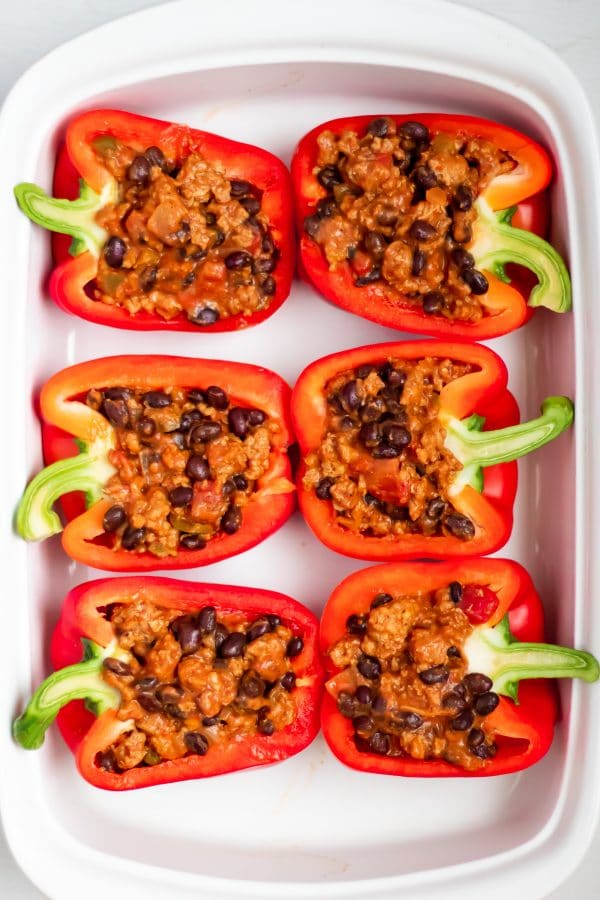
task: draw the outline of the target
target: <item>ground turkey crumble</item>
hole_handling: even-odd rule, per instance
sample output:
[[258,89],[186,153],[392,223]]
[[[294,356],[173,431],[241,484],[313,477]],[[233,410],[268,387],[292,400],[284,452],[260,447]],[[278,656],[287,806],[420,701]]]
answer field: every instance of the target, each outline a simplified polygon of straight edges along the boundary
[[493,178],[512,169],[516,162],[493,142],[453,134],[431,134],[423,123],[412,121],[398,126],[391,118],[373,119],[362,136],[349,129],[336,134],[326,129],[317,136],[318,154],[315,176],[328,193],[305,221],[305,232],[319,244],[331,269],[349,263],[356,286],[377,285],[388,297],[423,309],[424,313],[475,323],[486,315],[485,296],[489,286],[484,274],[475,269],[475,261],[467,249],[472,237],[472,226],[477,214],[473,202]]
[[439,393],[445,385],[473,370],[472,366],[447,359],[426,358],[421,360],[389,360],[378,365],[367,365],[339,374],[325,387],[328,402],[325,428],[320,447],[306,456],[307,470],[303,480],[304,488],[315,491],[318,498],[333,505],[336,524],[349,530],[376,537],[416,533],[428,536],[451,535],[467,540],[475,535],[474,523],[455,510],[448,498],[448,486],[461,465],[444,446],[445,431],[438,419]]
[[97,221],[109,235],[99,260],[97,278],[92,291],[95,300],[123,308],[133,315],[141,311],[157,314],[167,320],[183,313],[197,326],[211,325],[220,319],[243,313],[247,315],[267,308],[276,290],[276,283],[272,273],[276,268],[278,253],[270,233],[268,220],[261,210],[261,190],[247,181],[229,179],[222,164],[208,162],[198,153],[191,154],[180,164],[165,157],[158,147],[150,147],[142,154],[116,140],[104,137],[94,143],[100,161],[119,182],[119,200],[103,208],[97,215]]
[[348,616],[345,635],[329,651],[331,662],[342,671],[328,683],[328,689],[335,698],[340,713],[353,721],[355,744],[359,750],[386,756],[405,756],[420,760],[441,759],[469,770],[480,768],[497,753],[493,732],[485,718],[498,706],[499,698],[492,690],[492,680],[484,674],[469,672],[461,650],[473,627],[459,605],[462,585],[455,583],[433,593],[424,592],[408,595],[376,594],[373,599],[368,613]]
[[210,605],[193,614],[155,605],[146,598],[134,599],[130,603],[114,605],[107,610],[123,658],[108,657],[104,662],[103,678],[122,695],[116,718],[131,725],[110,747],[98,754],[96,764],[109,771],[118,772],[142,765],[151,766],[166,760],[174,760],[190,754],[202,755],[238,739],[259,733],[268,737],[290,724],[295,718],[295,676],[291,659],[301,651],[304,642],[274,615],[264,615],[249,623],[241,614],[222,614]]

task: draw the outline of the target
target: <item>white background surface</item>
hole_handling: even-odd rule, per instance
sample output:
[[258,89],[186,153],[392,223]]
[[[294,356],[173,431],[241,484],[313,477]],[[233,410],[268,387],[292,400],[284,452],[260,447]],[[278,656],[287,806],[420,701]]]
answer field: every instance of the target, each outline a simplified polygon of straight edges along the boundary
[[[69,38],[120,15],[155,4],[150,0],[45,0],[0,0],[0,99],[4,96],[18,76],[33,62],[43,54]],[[497,15],[519,26],[555,49],[577,74],[587,91],[600,129],[600,4],[596,0],[486,0],[465,0],[465,4]],[[581,867],[561,888],[552,895],[552,900],[563,900],[575,896],[582,900],[594,900],[600,896],[600,833]],[[35,900],[42,896],[17,869],[0,835],[0,896],[6,900]],[[248,3],[248,16],[253,15],[252,3]],[[399,11],[403,0],[398,0]],[[525,900],[516,894],[516,900]]]

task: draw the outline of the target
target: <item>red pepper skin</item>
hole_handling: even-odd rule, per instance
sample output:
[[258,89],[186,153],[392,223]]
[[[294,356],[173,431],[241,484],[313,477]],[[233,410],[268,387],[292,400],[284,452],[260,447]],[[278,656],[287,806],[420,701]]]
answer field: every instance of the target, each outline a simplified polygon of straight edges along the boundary
[[273,437],[269,468],[259,482],[259,488],[244,511],[242,526],[234,535],[220,534],[208,542],[204,550],[181,550],[174,556],[159,558],[149,553],[134,553],[109,547],[92,541],[103,533],[102,518],[110,502],[102,499],[86,510],[81,493],[65,495],[61,501],[68,522],[62,534],[63,548],[73,559],[101,570],[127,572],[190,568],[213,563],[249,549],[273,533],[289,518],[296,505],[287,450],[293,439],[288,409],[290,389],[278,375],[260,367],[238,363],[160,356],[122,356],[89,361],[63,370],[52,377],[43,388],[40,399],[43,428],[44,459],[47,464],[77,454],[77,447],[71,435],[89,442],[108,422],[81,403],[68,404],[68,400],[83,395],[92,387],[127,386],[145,391],[172,385],[197,386],[219,384],[235,402],[263,409],[281,428]]
[[[300,263],[303,276],[328,300],[341,308],[387,327],[454,340],[484,340],[511,332],[529,320],[534,312],[525,302],[534,280],[522,270],[510,286],[487,272],[489,290],[484,301],[493,315],[484,316],[479,322],[469,323],[426,315],[421,308],[403,302],[403,295],[379,282],[361,287],[355,286],[349,264],[339,265],[331,271],[319,245],[304,232],[304,220],[313,213],[316,202],[327,194],[314,175],[318,154],[317,136],[326,129],[338,133],[348,129],[363,135],[374,116],[353,116],[333,120],[319,125],[302,138],[295,152],[291,170],[295,197],[297,226],[300,235]],[[530,225],[531,209],[526,207],[522,214],[516,213],[514,224],[539,234],[547,230],[547,205],[536,197],[549,185],[552,173],[551,161],[541,146],[526,136],[506,126],[483,119],[457,115],[418,113],[419,114],[385,116],[398,124],[416,119],[426,125],[432,134],[447,133],[490,140],[511,154],[519,165],[509,175],[493,180],[482,194],[494,211],[525,203],[535,196],[535,214]],[[516,267],[511,266],[508,271],[514,275]]]
[[82,776],[91,784],[109,790],[127,790],[178,781],[207,777],[284,760],[298,753],[310,744],[319,730],[319,704],[322,687],[322,667],[318,651],[318,621],[309,610],[296,601],[280,593],[250,588],[195,583],[157,577],[129,577],[120,579],[101,579],[78,586],[67,595],[51,643],[52,664],[56,670],[81,660],[81,638],[87,638],[104,647],[114,638],[113,629],[101,610],[112,603],[128,603],[144,595],[156,605],[189,613],[209,604],[225,615],[240,612],[251,620],[265,613],[278,614],[284,624],[304,640],[303,651],[289,663],[298,678],[293,695],[296,699],[297,715],[293,723],[270,737],[258,734],[239,738],[225,749],[210,750],[206,756],[190,756],[149,767],[131,769],[121,773],[109,773],[95,764],[96,754],[110,747],[120,723],[115,711],[105,712],[97,718],[85,708],[82,701],[71,702],[58,714],[57,721],[64,739],[76,756],[77,766]]
[[239,314],[224,318],[211,325],[199,327],[190,322],[183,313],[169,320],[143,310],[133,315],[122,308],[93,300],[85,291],[85,286],[95,278],[97,267],[95,258],[88,251],[73,257],[69,256],[70,238],[59,234],[53,235],[53,254],[57,267],[50,277],[49,290],[53,299],[63,310],[93,322],[124,329],[202,332],[221,332],[238,330],[264,321],[281,306],[289,294],[295,261],[295,249],[293,235],[291,186],[287,169],[279,159],[263,149],[198,130],[117,110],[94,110],[75,117],[68,126],[64,145],[59,152],[54,177],[53,190],[56,197],[74,200],[78,195],[80,178],[96,191],[102,190],[109,173],[99,162],[90,143],[100,135],[110,135],[142,152],[150,146],[157,146],[180,161],[196,151],[210,162],[224,164],[227,177],[250,181],[262,191],[262,209],[269,221],[273,238],[280,254],[273,276],[276,283],[276,290],[267,308],[250,314]]
[[440,395],[440,407],[460,420],[476,412],[486,418],[485,428],[490,430],[516,424],[519,420],[519,411],[513,396],[506,390],[507,372],[503,361],[490,349],[476,344],[455,344],[432,341],[415,341],[366,346],[334,354],[313,362],[301,373],[292,394],[292,418],[302,457],[297,479],[298,502],[304,518],[319,540],[332,550],[357,559],[380,561],[411,559],[444,559],[450,557],[473,557],[494,552],[504,545],[510,536],[513,519],[512,511],[517,487],[517,466],[514,462],[491,466],[484,470],[484,486],[481,494],[468,485],[460,492],[461,511],[478,525],[475,537],[467,542],[453,536],[435,537],[404,535],[391,540],[355,533],[336,524],[332,503],[318,499],[314,491],[304,487],[302,481],[307,468],[303,458],[320,444],[326,417],[325,385],[337,374],[364,364],[381,362],[388,358],[413,359],[439,357],[472,364],[479,370],[448,384]]
[[[407,593],[438,590],[453,581],[489,586],[499,597],[499,606],[486,624],[493,627],[508,613],[511,631],[521,641],[544,641],[543,607],[529,575],[520,565],[511,561],[495,558],[432,564],[421,563],[374,566],[350,575],[335,588],[326,605],[321,620],[320,641],[328,680],[339,672],[332,663],[327,651],[344,635],[346,619],[352,613],[368,612],[372,597],[378,592]],[[331,694],[326,689],[322,705],[322,728],[328,745],[342,763],[362,771],[413,777],[479,777],[512,773],[528,768],[544,756],[551,744],[557,713],[556,695],[552,685],[541,678],[520,683],[518,705],[506,697],[500,697],[499,706],[485,721],[496,731],[497,756],[479,770],[467,771],[443,760],[418,760],[410,758],[386,757],[359,751],[354,744],[352,722],[341,715]]]

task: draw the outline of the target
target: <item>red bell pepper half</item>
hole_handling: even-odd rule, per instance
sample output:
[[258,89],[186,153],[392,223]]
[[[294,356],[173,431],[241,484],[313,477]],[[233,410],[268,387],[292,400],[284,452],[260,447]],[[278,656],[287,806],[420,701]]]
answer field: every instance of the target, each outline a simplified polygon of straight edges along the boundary
[[[543,403],[540,417],[520,424],[517,404],[507,389],[507,370],[501,359],[491,350],[477,344],[416,341],[366,346],[336,353],[311,363],[300,375],[292,394],[292,418],[302,457],[297,483],[299,505],[306,521],[317,537],[329,548],[353,558],[378,561],[427,558],[472,557],[493,553],[505,544],[512,530],[512,511],[517,485],[516,459],[552,440],[572,424],[574,407],[567,397],[549,397]],[[324,436],[327,413],[327,385],[338,374],[366,365],[380,365],[389,360],[417,360],[431,357],[471,364],[474,370],[444,386],[440,393],[438,418],[446,430],[445,446],[462,465],[451,483],[449,497],[455,509],[473,522],[475,534],[469,541],[453,535],[429,536],[410,534],[375,536],[348,529],[338,524],[332,501],[319,499],[314,489],[305,487],[303,481],[307,468],[305,456],[319,447]]]
[[[76,756],[77,766],[82,776],[93,785],[110,790],[125,790],[216,775],[285,760],[307,747],[317,734],[322,671],[317,642],[318,622],[312,613],[295,600],[279,593],[249,588],[193,583],[158,577],[128,577],[91,581],[72,590],[65,599],[59,621],[52,637],[51,656],[55,670],[35,692],[22,715],[14,722],[13,733],[18,743],[29,750],[42,746],[46,730],[56,718],[64,739]],[[181,611],[182,615],[196,613],[206,606],[212,606],[218,615],[241,614],[250,621],[269,614],[279,616],[283,625],[302,638],[303,650],[288,663],[296,678],[292,694],[295,704],[294,722],[273,734],[241,734],[225,746],[209,747],[205,755],[192,754],[146,766],[138,766],[122,772],[108,771],[99,764],[99,758],[121,734],[132,728],[131,721],[118,718],[121,694],[101,676],[104,660],[108,657],[126,662],[129,654],[117,645],[115,632],[104,612],[112,605],[133,603],[141,599],[149,600],[154,606]]]
[[[482,340],[509,333],[528,321],[535,307],[544,306],[557,312],[567,311],[571,306],[571,291],[568,273],[558,253],[539,235],[545,231],[546,205],[541,194],[550,182],[552,171],[550,159],[542,147],[526,136],[506,126],[483,119],[449,114],[428,113],[384,117],[400,124],[415,120],[428,128],[430,135],[447,134],[467,139],[476,138],[493,142],[516,161],[515,169],[494,178],[475,201],[477,213],[471,241],[463,245],[473,257],[477,269],[484,272],[490,288],[480,299],[485,308],[483,317],[476,322],[462,321],[424,312],[421,305],[412,304],[398,291],[381,279],[359,286],[355,283],[349,261],[330,268],[320,247],[305,231],[304,222],[314,214],[319,201],[327,196],[327,191],[317,180],[318,137],[324,130],[339,134],[348,130],[364,136],[373,116],[358,116],[336,119],[317,126],[299,142],[292,164],[292,178],[296,202],[297,223],[301,236],[301,264],[306,277],[323,296],[341,308],[388,327],[442,338]],[[514,264],[533,273],[537,282],[529,294],[531,280],[520,276]],[[504,268],[509,265],[510,278]]]
[[[371,567],[351,575],[335,588],[324,609],[320,633],[321,650],[325,656],[328,681],[322,707],[322,725],[325,737],[334,754],[346,765],[363,771],[415,777],[438,777],[499,775],[524,770],[543,757],[551,745],[557,712],[554,691],[544,678],[580,678],[591,683],[599,678],[600,668],[595,658],[587,653],[544,643],[543,608],[530,577],[519,564],[503,559],[478,559],[461,562],[394,564]],[[486,728],[493,732],[497,753],[480,768],[467,771],[442,759],[418,759],[407,756],[388,756],[357,749],[352,721],[338,711],[337,696],[344,687],[343,675],[327,654],[344,635],[349,615],[368,615],[373,598],[382,592],[397,596],[437,591],[455,582],[462,585],[462,599],[459,604],[473,625],[473,630],[464,643],[462,654],[468,665],[467,672],[486,674],[494,685],[488,689],[501,696],[498,705],[485,719]]]
[[[44,433],[44,449],[47,466],[30,482],[19,505],[16,520],[17,532],[27,540],[40,540],[62,531],[62,545],[71,558],[95,568],[112,571],[150,571],[160,569],[181,569],[213,563],[249,549],[278,529],[292,513],[295,504],[288,448],[293,440],[288,410],[289,388],[278,375],[263,368],[247,364],[164,356],[120,356],[88,361],[63,370],[53,376],[42,389],[40,403]],[[217,384],[225,391],[232,402],[261,409],[278,427],[272,436],[268,467],[244,510],[242,526],[233,535],[220,531],[201,549],[179,549],[176,555],[159,558],[147,552],[136,553],[121,549],[116,550],[99,539],[104,534],[103,517],[112,504],[103,494],[103,487],[116,470],[108,457],[115,444],[115,431],[108,419],[81,400],[90,389],[123,386],[144,392],[172,386],[203,387]],[[64,528],[52,505],[65,494],[63,506],[68,522]],[[87,508],[82,507],[81,496],[73,496],[73,492],[84,492]]]
[[[133,315],[127,309],[94,300],[85,288],[96,278],[99,258],[108,236],[95,217],[101,210],[119,199],[118,183],[93,150],[97,141],[116,139],[142,153],[151,147],[158,147],[167,158],[176,160],[179,165],[192,153],[200,154],[208,163],[223,166],[227,179],[251,182],[261,193],[261,210],[268,219],[271,237],[279,255],[272,277],[276,285],[268,306],[256,312],[235,314],[201,326],[204,331],[218,332],[235,330],[257,324],[272,315],[289,295],[294,265],[291,192],[288,171],[280,160],[265,150],[206,132],[117,110],[93,110],[76,116],[67,127],[64,146],[59,153],[54,178],[54,198],[33,184],[25,183],[16,186],[15,194],[22,211],[37,224],[59,233],[54,242],[54,255],[57,267],[52,273],[49,286],[51,296],[62,309],[90,321],[125,329],[142,330],[198,331],[198,326],[181,313],[170,319],[142,310]],[[72,237],[71,244],[63,235]]]

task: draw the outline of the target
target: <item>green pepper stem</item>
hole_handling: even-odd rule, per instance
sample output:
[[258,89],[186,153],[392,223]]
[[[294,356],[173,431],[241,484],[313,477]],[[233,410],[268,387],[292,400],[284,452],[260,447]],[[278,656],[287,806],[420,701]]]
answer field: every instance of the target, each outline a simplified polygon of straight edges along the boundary
[[46,731],[62,708],[72,700],[85,699],[96,715],[119,706],[121,694],[104,680],[101,673],[104,659],[119,653],[113,643],[107,648],[103,648],[91,641],[83,639],[84,659],[80,662],[59,670],[48,677],[38,688],[29,701],[22,715],[17,718],[13,724],[13,735],[16,742],[26,749],[37,749],[43,744]]
[[14,191],[19,207],[35,223],[47,229],[69,235],[74,239],[70,249],[71,254],[75,256],[87,250],[98,257],[109,234],[96,222],[96,215],[103,207],[116,200],[115,185],[110,182],[99,195],[81,179],[79,197],[72,201],[50,197],[38,186],[28,183],[22,183],[16,186]]
[[44,539],[62,531],[62,524],[58,515],[53,509],[54,503],[64,494],[74,491],[85,491],[88,506],[101,498],[103,487],[115,471],[108,459],[108,453],[113,443],[103,439],[97,441],[76,456],[60,460],[42,469],[32,480],[25,491],[17,509],[15,525],[18,534],[26,540],[31,541]]
[[520,642],[511,633],[507,615],[495,628],[477,627],[464,643],[464,651],[470,671],[487,674],[493,681],[493,691],[518,701],[518,685],[521,680],[536,678],[578,678],[588,682],[595,682],[600,676],[600,666],[595,657],[586,652],[549,644]]
[[517,459],[553,440],[572,424],[574,413],[572,401],[564,396],[548,397],[543,403],[540,416],[530,421],[496,430],[482,431],[483,420],[479,415],[462,420],[451,418],[445,423],[446,429],[445,446],[464,467],[454,479],[450,493],[458,494],[467,483],[481,491],[482,484],[481,469],[485,467]]
[[532,289],[528,302],[531,307],[544,306],[556,312],[567,312],[572,306],[570,277],[562,258],[550,244],[534,233],[514,227],[509,223],[515,209],[494,212],[482,197],[476,201],[477,217],[474,227],[473,243],[469,248],[478,268],[489,270],[502,280],[509,281],[504,270],[505,263],[515,263],[532,271],[538,280],[538,284]]

